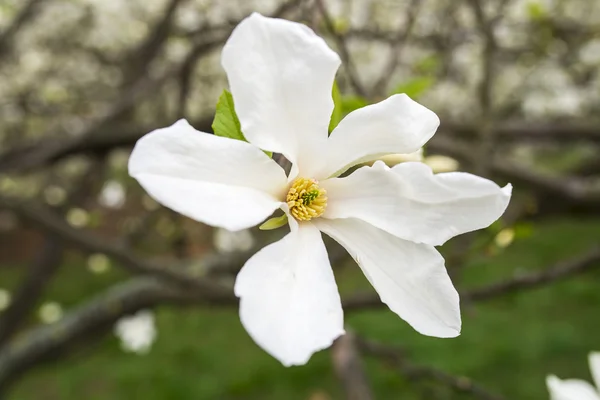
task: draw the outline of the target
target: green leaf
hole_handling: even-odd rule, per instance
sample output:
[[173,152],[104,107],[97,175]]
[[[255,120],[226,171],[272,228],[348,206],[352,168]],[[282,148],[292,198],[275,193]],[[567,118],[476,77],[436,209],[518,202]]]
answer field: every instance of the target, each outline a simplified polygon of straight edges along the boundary
[[343,107],[341,95],[338,87],[337,82],[334,81],[332,92],[332,96],[334,103],[334,109],[331,116],[329,127],[329,132],[330,134],[333,130],[339,123],[343,117]]
[[[231,93],[224,89],[217,103],[216,108],[215,117],[213,121],[212,128],[215,135],[248,142],[245,138],[241,129],[241,125],[235,110],[234,101]],[[269,157],[272,157],[272,152],[264,151]]]
[[526,238],[532,236],[534,232],[534,226],[532,223],[528,222],[520,222],[514,226],[515,236],[517,238]]
[[416,99],[426,91],[433,85],[434,81],[433,77],[427,76],[420,76],[422,77],[417,77],[407,82],[401,84],[396,87],[394,91],[395,94],[403,93],[407,94],[410,98]]
[[275,217],[268,220],[261,225],[259,227],[260,230],[271,230],[279,228],[283,226],[287,223],[288,219],[287,214],[283,214],[283,215],[279,217]]
[[226,90],[224,90],[219,99],[216,107],[216,111],[212,126],[215,135],[245,141],[246,140],[241,130],[241,125],[236,113],[235,110],[233,98],[230,92]]
[[542,20],[546,18],[546,11],[542,3],[538,1],[531,1],[526,4],[527,9],[527,13],[530,19],[536,21]]
[[349,96],[342,98],[341,104],[342,106],[342,112],[344,116],[355,110],[364,107],[368,104],[366,100],[359,96]]
[[442,61],[438,55],[430,55],[423,58],[416,62],[413,68],[415,72],[421,75],[431,75],[436,73],[441,66]]

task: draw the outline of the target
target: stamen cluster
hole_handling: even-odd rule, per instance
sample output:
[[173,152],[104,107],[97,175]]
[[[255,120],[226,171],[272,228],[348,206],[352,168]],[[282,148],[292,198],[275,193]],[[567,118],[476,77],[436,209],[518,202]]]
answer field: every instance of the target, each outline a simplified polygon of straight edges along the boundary
[[325,189],[318,187],[318,181],[313,179],[301,178],[297,178],[292,184],[287,194],[286,201],[290,211],[294,218],[300,221],[306,221],[321,216],[325,210],[327,203],[327,198]]

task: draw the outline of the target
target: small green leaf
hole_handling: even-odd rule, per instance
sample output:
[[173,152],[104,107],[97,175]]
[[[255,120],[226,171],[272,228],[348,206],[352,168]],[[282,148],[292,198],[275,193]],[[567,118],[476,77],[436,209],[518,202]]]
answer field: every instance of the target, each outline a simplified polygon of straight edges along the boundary
[[337,82],[334,81],[332,92],[332,96],[334,103],[334,109],[331,116],[329,127],[329,133],[331,133],[343,118],[343,107],[341,95],[338,87]]
[[[245,138],[241,129],[241,125],[235,110],[234,101],[231,93],[224,89],[217,103],[216,108],[215,117],[213,121],[212,128],[215,135],[248,142]],[[269,157],[272,157],[272,152],[264,151]]]
[[436,73],[441,66],[442,61],[438,55],[430,55],[421,59],[415,63],[413,67],[415,72],[421,75],[431,75]]
[[344,116],[355,110],[364,107],[368,104],[366,100],[359,96],[349,96],[342,98],[342,112]]
[[515,236],[517,238],[526,238],[532,236],[534,232],[534,226],[532,223],[528,222],[520,222],[514,226]]
[[212,127],[215,135],[245,141],[246,140],[241,130],[241,125],[236,113],[235,110],[233,98],[230,92],[226,90],[224,90],[217,103],[215,117],[213,121]]
[[410,98],[416,99],[426,91],[433,85],[434,81],[433,77],[427,76],[423,76],[419,77],[416,77],[413,79],[399,85],[395,88],[394,93],[398,94],[403,93],[407,94]]
[[542,3],[538,1],[531,1],[526,4],[527,9],[527,13],[531,20],[537,21],[545,19],[546,15],[546,11]]
[[287,214],[283,214],[283,215],[279,217],[275,217],[268,220],[261,225],[259,227],[260,230],[271,230],[279,228],[283,226],[287,223],[288,219]]

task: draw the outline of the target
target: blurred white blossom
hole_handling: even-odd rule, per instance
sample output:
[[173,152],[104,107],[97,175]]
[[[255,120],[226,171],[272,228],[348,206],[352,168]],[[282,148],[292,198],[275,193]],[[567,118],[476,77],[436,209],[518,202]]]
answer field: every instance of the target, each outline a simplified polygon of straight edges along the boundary
[[[380,157],[380,160],[390,167],[398,164],[404,162],[416,161],[419,162],[423,160],[423,149],[421,148],[415,152],[407,154],[392,154]],[[369,163],[367,164],[371,165],[374,163]]]
[[589,356],[589,364],[593,379],[596,387],[585,381],[577,379],[570,379],[562,380],[553,375],[548,376],[546,381],[551,400],[600,400],[600,352],[592,352]]
[[498,247],[503,248],[508,247],[513,241],[515,237],[515,230],[512,228],[506,228],[502,230],[496,235],[496,236],[494,240],[495,243]]
[[81,208],[71,208],[68,212],[66,217],[67,221],[70,225],[74,227],[79,228],[86,226],[89,222],[89,213]]
[[11,302],[11,293],[8,291],[4,289],[0,289],[0,311],[7,309]]
[[430,167],[433,171],[435,173],[452,172],[458,170],[459,164],[457,160],[453,158],[447,156],[439,155],[432,155],[424,158],[423,162]]
[[219,252],[226,253],[240,251],[246,251],[250,250],[254,243],[254,239],[249,229],[246,229],[238,231],[231,231],[221,228],[215,230],[213,238],[214,246]]
[[103,207],[117,209],[122,207],[125,202],[126,194],[124,186],[120,182],[112,180],[108,180],[104,185],[100,193],[98,200],[99,204],[103,206]]
[[588,42],[580,49],[579,54],[581,61],[587,64],[593,65],[600,64],[600,39],[596,39]]
[[106,272],[110,269],[110,259],[104,254],[97,253],[89,256],[87,262],[88,269],[92,272],[96,274],[102,274]]
[[58,206],[64,203],[67,194],[65,189],[59,186],[53,185],[49,185],[44,191],[44,197],[47,203],[52,206]]
[[115,335],[120,339],[122,349],[127,352],[142,354],[148,353],[157,336],[157,332],[155,324],[154,314],[149,310],[142,310],[131,316],[123,317],[115,324],[114,331]]
[[48,302],[41,305],[39,312],[39,317],[42,322],[49,324],[56,322],[61,319],[63,315],[63,311],[61,305],[56,302]]

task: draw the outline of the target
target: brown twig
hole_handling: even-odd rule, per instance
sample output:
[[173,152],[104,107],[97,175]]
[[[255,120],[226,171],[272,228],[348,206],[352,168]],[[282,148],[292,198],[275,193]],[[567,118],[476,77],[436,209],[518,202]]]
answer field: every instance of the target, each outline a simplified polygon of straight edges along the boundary
[[[552,283],[563,278],[574,276],[595,269],[600,269],[600,248],[596,247],[583,254],[571,259],[560,262],[539,272],[533,272],[487,285],[477,288],[461,291],[461,297],[464,302],[471,302],[490,300],[500,296],[535,288]],[[345,311],[350,311],[373,308],[378,308],[384,306],[377,294],[357,294],[346,299],[343,303]]]
[[[19,216],[51,234],[79,248],[92,252],[99,252],[113,258],[123,266],[133,272],[160,277],[169,282],[188,288],[194,288],[203,292],[217,301],[236,301],[231,290],[213,281],[203,278],[191,273],[185,268],[143,259],[137,256],[124,245],[112,242],[108,239],[99,237],[89,232],[73,228],[52,212],[40,206],[32,206],[21,202],[0,197],[0,207],[7,208],[13,211]],[[242,264],[247,259],[247,255],[233,254],[227,262]]]
[[412,0],[409,6],[408,5],[406,24],[404,28],[399,31],[396,38],[392,44],[391,42],[390,56],[381,73],[380,77],[374,85],[370,92],[378,96],[383,96],[390,81],[399,64],[403,47],[407,41],[411,34],[423,2],[419,0]]
[[38,327],[20,336],[0,352],[0,393],[6,393],[7,388],[25,371],[44,362],[50,360],[68,350],[83,339],[93,336],[97,337],[104,333],[120,318],[124,315],[130,314],[142,309],[151,308],[159,304],[176,304],[181,305],[192,304],[231,305],[231,301],[224,299],[218,300],[200,291],[184,291],[177,287],[170,286],[152,277],[143,277],[134,279],[111,288],[72,311],[59,321],[51,325]]
[[337,31],[325,4],[324,0],[316,0],[315,4],[320,13],[327,28],[327,29],[333,37],[337,45],[345,70],[347,73],[349,81],[356,93],[360,96],[366,98],[368,94],[365,88],[361,82],[350,53],[344,36],[340,35]]
[[335,371],[341,383],[348,400],[369,400],[373,399],[372,392],[365,373],[357,346],[355,333],[346,331],[347,333],[336,340],[334,343],[331,354]]
[[501,400],[505,399],[501,395],[493,393],[471,379],[463,376],[455,376],[433,367],[427,367],[414,364],[409,361],[403,349],[369,340],[358,338],[359,348],[365,353],[382,359],[390,365],[398,369],[401,374],[411,380],[432,380],[443,384],[458,392],[467,393],[477,398],[484,400]]

